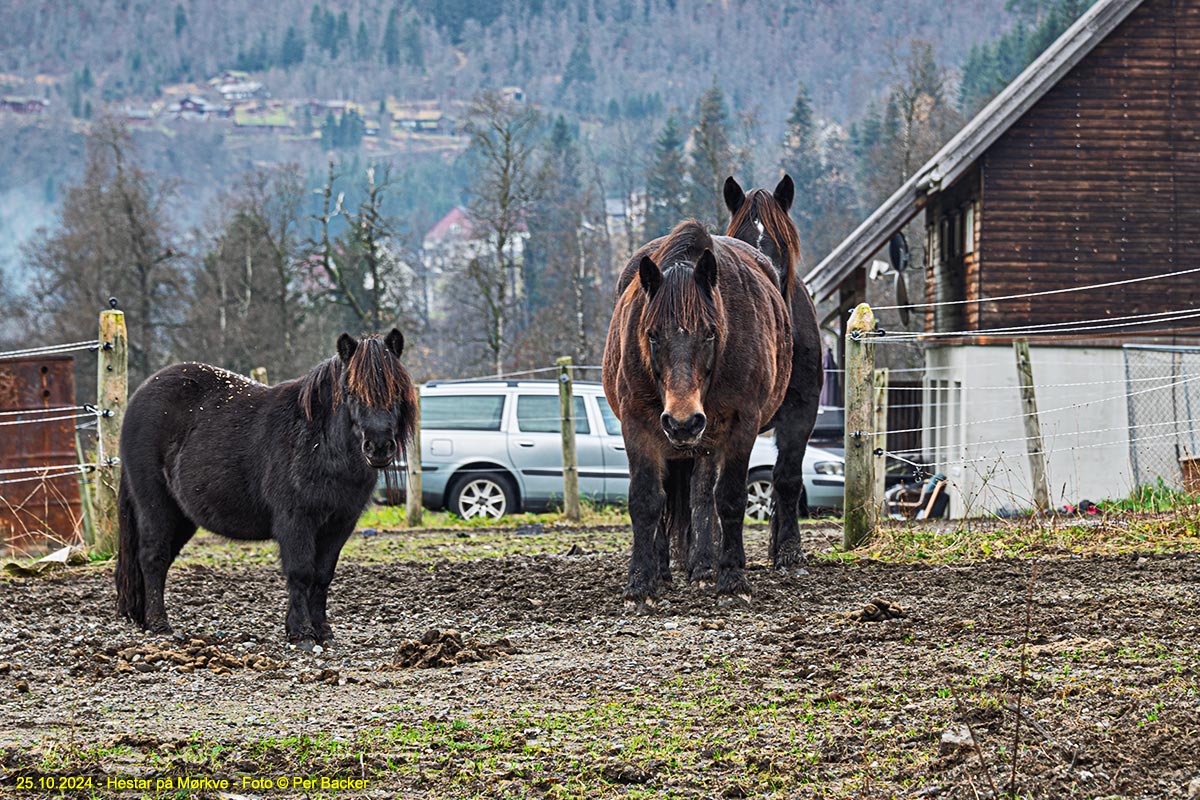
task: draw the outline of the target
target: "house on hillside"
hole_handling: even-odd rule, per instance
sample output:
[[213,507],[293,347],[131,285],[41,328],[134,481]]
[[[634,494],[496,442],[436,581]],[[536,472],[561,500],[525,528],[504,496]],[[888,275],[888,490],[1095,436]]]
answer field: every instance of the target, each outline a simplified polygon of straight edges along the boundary
[[1200,3],[1196,0],[1100,0],[813,270],[805,278],[817,301],[835,300],[838,320],[866,296],[866,268],[900,228],[919,217],[924,221],[926,295],[915,316],[924,353],[922,448],[925,458],[953,481],[952,515],[986,513],[1006,505],[1031,506],[1031,481],[1012,341],[1018,335],[1029,339],[1052,504],[1127,495],[1140,482],[1181,482],[1180,461],[1199,454],[1200,385],[1190,382],[1200,369],[1200,356],[1186,348],[1200,343],[1200,296],[1200,272],[1171,275],[1197,267],[1193,255],[1200,232],[1200,76],[1195,56],[1200,50]]
[[[641,191],[634,191],[627,197],[610,197],[605,199],[605,217],[607,231],[613,246],[613,252],[619,254],[631,253],[641,244],[639,240],[645,221],[645,194]],[[623,258],[615,258],[613,267],[618,272],[623,266]]]
[[[493,258],[494,246],[480,234],[466,209],[461,206],[455,206],[426,232],[422,239],[422,258],[428,277],[425,288],[427,295],[424,300],[431,315],[437,315],[446,307],[441,298],[446,295],[443,290],[456,274],[460,275],[472,258]],[[528,233],[524,226],[520,228],[505,246],[505,257],[515,268],[511,272],[513,283],[509,290],[518,297],[523,290],[519,266],[522,262]]]
[[24,114],[39,114],[45,111],[49,104],[48,100],[42,98],[28,97],[7,96],[5,97],[0,97],[0,110],[10,111],[15,113]]
[[234,82],[222,83],[217,86],[217,91],[227,103],[270,99],[270,94],[261,82],[245,80],[240,80]]
[[230,105],[212,103],[202,95],[193,94],[182,97],[178,103],[172,105],[168,110],[175,114],[177,118],[185,119],[232,118],[233,110]]
[[446,133],[451,132],[449,122],[444,113],[439,108],[427,108],[404,105],[395,110],[392,114],[393,123],[400,129],[417,132],[428,133]]

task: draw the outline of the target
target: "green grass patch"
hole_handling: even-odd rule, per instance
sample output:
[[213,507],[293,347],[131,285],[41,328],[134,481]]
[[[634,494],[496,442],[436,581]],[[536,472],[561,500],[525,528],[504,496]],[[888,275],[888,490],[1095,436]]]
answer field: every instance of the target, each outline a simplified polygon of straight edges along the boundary
[[825,557],[835,560],[871,559],[899,563],[918,562],[943,563],[1001,558],[1030,558],[1075,555],[1103,556],[1141,552],[1150,553],[1194,552],[1200,549],[1200,506],[1193,505],[1162,512],[1130,513],[1108,513],[1092,518],[1064,517],[1031,518],[1012,522],[969,520],[938,523],[885,523],[880,525],[866,545],[850,553],[835,549],[825,552]]

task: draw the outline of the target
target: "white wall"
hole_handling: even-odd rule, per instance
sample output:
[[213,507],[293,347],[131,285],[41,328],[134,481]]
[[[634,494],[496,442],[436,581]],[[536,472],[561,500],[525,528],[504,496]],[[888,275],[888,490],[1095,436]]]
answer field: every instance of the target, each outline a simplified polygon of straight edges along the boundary
[[[1014,350],[1010,346],[954,346],[926,350],[924,441],[927,454],[936,446],[939,469],[949,477],[952,490],[950,512],[953,517],[986,515],[1005,505],[1030,509],[1033,495]],[[1052,506],[1128,496],[1134,486],[1129,449],[1124,357],[1121,347],[1095,348],[1040,347],[1031,342],[1031,356]],[[951,384],[940,392],[935,391],[938,380]]]

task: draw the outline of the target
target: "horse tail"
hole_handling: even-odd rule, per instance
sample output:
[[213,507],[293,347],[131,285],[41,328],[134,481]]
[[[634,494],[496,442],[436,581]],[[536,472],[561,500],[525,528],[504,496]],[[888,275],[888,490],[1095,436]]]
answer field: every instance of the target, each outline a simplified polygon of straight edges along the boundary
[[118,494],[119,540],[115,578],[119,614],[142,626],[145,624],[145,590],[139,555],[139,536],[136,511],[126,471],[122,470]]
[[690,485],[694,463],[692,459],[668,461],[665,483],[666,499],[663,512],[662,529],[669,542],[672,560],[678,564],[686,563],[687,553],[690,546],[691,532],[691,518]]

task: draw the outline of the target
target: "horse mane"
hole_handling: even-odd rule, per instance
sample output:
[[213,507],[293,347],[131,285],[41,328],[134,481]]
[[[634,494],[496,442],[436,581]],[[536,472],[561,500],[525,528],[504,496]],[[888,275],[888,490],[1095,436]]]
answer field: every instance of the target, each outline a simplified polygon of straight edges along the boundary
[[[343,393],[347,392],[372,408],[383,409],[399,406],[399,428],[397,440],[402,446],[411,440],[415,429],[416,391],[407,370],[398,358],[391,353],[381,338],[373,336],[360,339],[349,361],[344,367],[340,358],[336,355],[320,363],[299,381],[299,402],[307,420],[311,422],[319,409],[335,410],[343,399]],[[346,371],[345,390],[342,381],[343,367]]]
[[650,257],[662,268],[663,282],[645,307],[642,318],[644,330],[649,330],[661,325],[671,324],[692,332],[710,328],[720,333],[724,332],[723,310],[718,295],[710,296],[699,288],[693,276],[694,265],[706,249],[715,251],[713,240],[702,224],[691,218],[676,226]]
[[780,282],[783,296],[790,300],[792,289],[796,282],[795,271],[801,260],[801,248],[798,232],[793,222],[768,190],[757,188],[750,191],[741,206],[731,219],[726,234],[733,237],[745,225],[752,225],[755,214],[763,227],[763,232],[771,237],[785,260],[781,268]]

